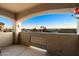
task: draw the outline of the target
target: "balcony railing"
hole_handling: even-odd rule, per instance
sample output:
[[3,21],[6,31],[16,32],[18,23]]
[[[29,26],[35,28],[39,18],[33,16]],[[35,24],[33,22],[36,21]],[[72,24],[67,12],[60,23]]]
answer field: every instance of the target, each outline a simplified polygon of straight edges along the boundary
[[33,32],[35,33],[32,32],[32,33],[27,32],[29,33],[25,32],[21,32],[20,35],[20,43],[26,45],[31,46],[31,45],[46,49],[49,54],[54,55],[79,55],[79,35],[75,34],[71,34],[63,33],[64,34],[60,33],[41,33],[35,32],[37,33]]
[[[64,34],[60,33],[47,33],[33,32],[20,32],[19,39],[18,38],[19,41],[18,42],[23,45],[30,46],[34,46],[48,50],[47,51],[47,53],[49,53],[51,55],[79,55],[79,35],[77,34],[72,34],[62,33]],[[11,32],[0,32],[0,47],[5,47],[13,44],[13,33]]]

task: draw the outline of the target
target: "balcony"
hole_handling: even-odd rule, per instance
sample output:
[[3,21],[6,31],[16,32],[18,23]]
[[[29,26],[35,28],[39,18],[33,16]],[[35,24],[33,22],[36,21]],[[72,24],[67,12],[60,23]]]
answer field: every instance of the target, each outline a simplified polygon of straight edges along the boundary
[[51,33],[53,34],[49,33],[45,33],[33,32],[20,32],[19,37],[18,44],[14,44],[13,41],[14,43],[13,36],[14,36],[12,32],[4,32],[6,33],[2,32],[0,34],[0,47],[2,48],[1,53],[2,56],[13,56],[11,55],[16,56],[47,56],[48,55],[57,56],[61,55],[59,56],[66,56],[79,55],[79,45],[78,47],[79,41],[79,36],[78,38],[79,35],[75,34],[60,33]]
[[1,53],[0,55],[3,56],[76,56],[78,55],[79,57],[79,21],[78,19],[77,34],[73,34],[61,33],[53,33],[37,32],[21,32],[21,30],[20,26],[22,21],[24,21],[24,19],[27,19],[38,15],[39,17],[39,15],[47,13],[47,14],[56,13],[54,14],[59,13],[73,13],[73,10],[76,6],[75,7],[76,3],[72,4],[74,3],[69,4],[71,3],[54,3],[48,4],[50,3],[43,4],[45,3],[39,4],[40,3],[35,4],[34,2],[34,4],[30,3],[26,4],[28,3],[24,4],[6,4],[2,3],[4,4],[0,4],[0,15],[6,17],[10,19],[14,22],[14,32],[0,32],[0,43]]

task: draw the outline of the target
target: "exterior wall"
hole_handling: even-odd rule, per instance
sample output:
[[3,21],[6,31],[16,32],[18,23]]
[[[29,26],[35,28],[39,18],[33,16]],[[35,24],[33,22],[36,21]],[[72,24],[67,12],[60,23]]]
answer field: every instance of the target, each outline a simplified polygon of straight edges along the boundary
[[3,30],[4,29],[4,25],[1,25],[0,23],[0,30]]
[[0,47],[5,47],[13,44],[13,33],[11,32],[0,32]]

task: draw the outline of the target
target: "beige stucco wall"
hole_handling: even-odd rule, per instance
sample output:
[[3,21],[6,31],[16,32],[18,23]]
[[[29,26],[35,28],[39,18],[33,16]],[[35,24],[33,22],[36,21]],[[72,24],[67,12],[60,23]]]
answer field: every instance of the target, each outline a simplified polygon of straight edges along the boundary
[[27,45],[25,46],[30,46],[30,33],[22,32],[20,32],[20,39],[19,37],[20,41],[20,44]]
[[[63,33],[64,34],[58,33],[60,34],[56,33],[58,34],[52,33],[26,33],[24,32],[19,34],[21,34],[21,41],[20,39],[21,44],[25,44],[26,46],[30,41],[30,43],[35,43],[34,46],[40,47],[40,46],[48,48],[47,49],[47,53],[51,55],[68,55],[66,56],[73,55],[79,55],[79,35],[75,34],[71,34]],[[31,45],[33,44],[29,44]],[[29,36],[30,35],[32,36]],[[39,44],[39,45],[38,46],[38,44]]]
[[[79,34],[79,19],[77,19],[77,34]],[[79,16],[78,15],[78,17],[79,17]]]
[[0,47],[5,47],[13,44],[13,33],[11,32],[0,32]]
[[40,33],[36,32],[37,33],[33,32],[35,33],[31,33],[31,41],[32,45],[42,48],[45,48],[46,50],[47,46],[47,41],[46,34],[42,33],[38,32]]
[[53,35],[48,35],[47,44],[47,50],[49,54],[54,55],[68,55],[66,56],[75,55],[79,55],[79,36],[78,38],[79,35],[74,34],[76,35],[72,34],[51,34]]
[[46,34],[36,33],[31,32],[33,33],[29,32],[21,32],[20,35],[20,43],[24,45],[29,46],[31,45],[43,48],[46,48],[47,44],[46,46],[46,39],[44,35]]

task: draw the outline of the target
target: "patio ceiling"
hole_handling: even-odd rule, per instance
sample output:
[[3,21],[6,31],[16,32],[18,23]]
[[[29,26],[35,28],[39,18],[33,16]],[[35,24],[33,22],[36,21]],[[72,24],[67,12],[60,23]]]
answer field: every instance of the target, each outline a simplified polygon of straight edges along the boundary
[[[10,17],[13,17],[14,14],[14,18],[17,19],[18,18],[19,19],[30,14],[36,13],[42,11],[51,10],[55,9],[53,10],[57,9],[68,8],[72,8],[76,7],[76,4],[77,3],[0,3],[0,11],[1,9],[0,14],[3,12],[8,13],[6,14],[9,16],[10,14]],[[79,5],[79,4],[77,4],[78,7]],[[3,13],[3,14],[4,14],[5,13]],[[11,16],[11,14],[12,14],[12,15]]]
[[17,3],[19,4],[15,3],[2,3],[1,5],[0,3],[0,7],[9,11],[16,13],[18,13],[28,9],[37,5],[39,4],[35,3],[37,4],[30,3],[26,3],[24,4],[22,3]]

